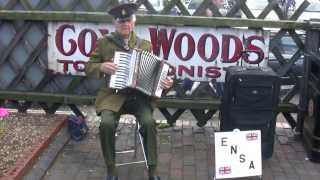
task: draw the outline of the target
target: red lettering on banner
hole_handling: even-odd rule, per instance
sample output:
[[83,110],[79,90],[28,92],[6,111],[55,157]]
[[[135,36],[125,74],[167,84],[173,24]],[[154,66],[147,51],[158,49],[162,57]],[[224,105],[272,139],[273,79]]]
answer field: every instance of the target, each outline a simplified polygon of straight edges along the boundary
[[189,75],[189,76],[194,77],[194,66],[190,66],[188,69],[186,66],[180,65],[178,67],[178,75],[181,76],[183,75],[183,71],[184,72]]
[[56,32],[55,41],[57,49],[59,50],[59,52],[66,56],[70,56],[75,52],[77,47],[76,42],[75,40],[71,39],[69,39],[69,42],[71,46],[70,50],[66,52],[63,46],[63,37],[64,31],[67,29],[71,29],[74,33],[75,31],[75,27],[73,25],[65,24],[61,26],[56,30]]
[[73,64],[73,61],[71,60],[59,60],[58,58],[57,62],[60,63],[64,64],[63,65],[63,72],[66,73],[69,71],[69,64]]
[[207,74],[205,74],[207,78],[219,78],[221,75],[221,71],[220,73],[221,68],[220,67],[210,66],[205,69],[206,73]]
[[[89,56],[91,53],[96,47],[97,36],[95,32],[93,30],[89,29],[85,29],[81,31],[78,38],[78,44],[80,52],[85,56],[89,57]],[[91,37],[91,44],[89,52],[87,53],[85,49],[86,39],[87,32],[88,33],[90,33]]]
[[[243,49],[241,40],[236,36],[232,35],[224,35],[226,34],[222,35],[222,55],[221,53],[222,58],[222,62],[225,63],[233,63],[240,59],[240,58],[242,55],[242,49]],[[230,56],[229,51],[230,43],[231,39],[234,40],[235,46],[235,48],[233,56],[230,59],[229,56]]]
[[[186,33],[180,33],[175,40],[174,47],[175,54],[176,54],[178,58],[184,61],[186,61],[190,59],[193,55],[195,51],[195,43],[192,36],[190,34]],[[187,54],[184,58],[182,55],[181,48],[182,40],[185,36],[186,37],[188,41],[187,46],[188,46],[187,50]]]
[[[222,34],[222,39],[220,43],[217,38],[212,34],[206,33],[201,35],[197,43],[197,52],[202,60],[206,62],[212,62],[216,60],[218,56],[221,48],[221,63],[232,63],[237,62],[241,57],[246,62],[250,64],[258,64],[262,62],[264,58],[264,53],[262,48],[251,43],[255,40],[258,40],[264,42],[264,37],[255,35],[251,36],[247,39],[246,48],[245,50],[243,49],[244,45],[240,38],[235,35],[229,34]],[[171,29],[168,36],[167,29],[163,28],[158,31],[157,28],[149,28],[150,36],[151,41],[153,49],[153,53],[159,55],[162,48],[164,59],[168,59],[172,45],[174,39],[174,50],[175,56],[179,59],[183,61],[188,61],[194,56],[196,43],[194,37],[190,34],[184,32],[178,34],[175,39],[176,29]],[[211,40],[211,52],[206,54],[207,43],[208,38],[212,39]],[[249,53],[254,53],[258,56],[256,59],[252,60],[249,59]],[[186,55],[182,56],[182,46],[187,45],[187,50]],[[213,69],[209,69],[210,75],[217,74],[213,76],[221,76],[217,73],[211,73],[217,71]],[[183,38],[187,38],[187,44],[182,44]],[[230,46],[234,46],[234,51],[230,52]],[[178,69],[178,73],[186,70],[184,69]],[[202,70],[198,70],[198,75],[202,76],[201,71]]]
[[[65,49],[63,44],[64,40],[64,34],[65,30],[69,29],[75,32],[75,28],[74,25],[67,24],[63,24],[56,30],[55,43],[57,48],[60,53],[66,56],[70,56],[74,54],[78,47],[81,54],[87,57],[89,57],[91,53],[96,47],[96,42],[98,37],[96,32],[93,30],[88,28],[82,29],[78,37],[77,42],[75,36],[74,39],[69,39],[68,41],[70,44],[70,49],[68,50]],[[109,33],[109,29],[98,29],[102,36],[103,36]],[[86,37],[89,33],[91,37],[91,42],[86,42]],[[89,43],[89,47],[88,45],[86,46],[90,48],[87,53],[85,48],[87,43]]]
[[[263,50],[259,47],[252,44],[252,41],[257,40],[258,40],[264,43],[264,39],[263,36],[260,36],[255,35],[248,37],[247,42],[246,52],[243,56],[244,61],[250,64],[259,64],[264,58],[264,54]],[[249,54],[250,52],[255,53],[257,56],[256,60],[249,60]]]
[[170,33],[169,39],[168,40],[167,33],[167,29],[160,29],[159,32],[159,34],[157,28],[149,28],[150,37],[152,45],[152,49],[154,54],[159,55],[160,53],[160,49],[162,46],[163,53],[163,57],[164,59],[168,59],[168,58],[173,41],[176,31],[176,29],[172,29]]
[[[200,37],[197,48],[198,50],[199,55],[204,61],[208,62],[212,62],[217,58],[219,51],[219,43],[217,39],[214,35],[210,34],[205,34]],[[211,39],[212,46],[211,53],[210,57],[207,58],[205,54],[206,44],[206,39],[210,37]]]
[[[193,33],[193,29],[183,28],[182,29],[165,27],[159,28],[155,26],[148,28],[153,52],[158,55],[162,55],[163,59],[167,60],[170,56],[170,63],[175,64],[176,67],[169,71],[169,75],[176,75],[182,77],[198,78],[202,80],[209,78],[219,78],[223,73],[223,69],[224,63],[234,63],[238,61],[242,58],[246,63],[253,64],[259,64],[265,59],[264,46],[265,40],[263,35],[255,33],[249,36],[244,32],[245,38],[242,38],[242,33],[232,32],[216,29],[206,31],[199,29],[199,32]],[[97,40],[100,35],[104,36],[110,32],[103,26],[86,26],[82,27],[72,24],[61,24],[56,28],[54,53],[58,54],[58,57],[53,57],[62,68],[64,73],[77,72],[84,72],[84,66],[86,61],[92,52],[96,47]],[[147,39],[148,37],[143,37]]]
[[84,72],[84,67],[86,62],[78,60],[79,61],[67,60],[63,60],[57,59],[57,62],[61,64],[63,64],[63,71],[64,73],[68,73],[70,71],[69,66],[69,65],[73,65],[71,66],[75,71],[80,72]]
[[198,68],[197,76],[201,78],[202,76],[203,78],[203,68],[204,67],[200,66]]
[[[220,72],[222,68],[214,66],[210,66],[205,68],[205,70],[203,66],[199,66],[195,67],[196,66],[189,66],[179,65],[178,64],[177,69],[173,69],[175,70],[170,73],[175,74],[177,71],[177,75],[179,76],[183,76],[186,75],[192,78],[196,76],[199,77],[203,77],[204,74],[206,78],[218,78],[221,76],[221,72]],[[197,68],[197,70],[194,69]],[[196,73],[198,74],[195,74]]]

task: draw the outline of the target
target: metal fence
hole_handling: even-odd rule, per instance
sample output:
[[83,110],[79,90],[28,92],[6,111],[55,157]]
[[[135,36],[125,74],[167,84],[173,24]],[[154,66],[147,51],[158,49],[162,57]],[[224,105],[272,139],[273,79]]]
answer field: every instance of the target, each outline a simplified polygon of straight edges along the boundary
[[[104,12],[117,1],[113,0],[29,0],[0,0],[0,99],[8,99],[13,100],[21,111],[28,109],[33,104],[38,104],[48,112],[53,113],[61,104],[68,104],[74,111],[78,110],[74,104],[92,103],[100,82],[84,77],[79,77],[55,74],[48,70],[47,45],[48,34],[47,29],[47,22],[54,21],[97,22],[111,22],[111,18]],[[282,85],[290,85],[294,86],[281,99],[279,109],[290,123],[293,128],[298,124],[295,114],[302,111],[297,103],[292,104],[291,100],[302,92],[301,79],[302,74],[297,74],[293,69],[297,61],[304,58],[307,48],[303,36],[299,35],[298,31],[304,32],[311,28],[319,28],[318,24],[305,21],[296,21],[310,4],[308,0],[303,1],[290,15],[283,11],[277,0],[269,1],[268,5],[256,16],[248,7],[245,0],[238,0],[228,7],[226,13],[221,13],[218,6],[210,0],[205,0],[191,13],[181,0],[174,0],[166,1],[165,7],[157,11],[148,0],[138,0],[141,9],[138,24],[185,25],[215,27],[242,27],[250,29],[258,29],[273,28],[274,34],[271,39],[269,48],[279,65],[274,69],[282,78]],[[219,108],[219,99],[207,101],[207,105],[201,106],[191,100],[187,102],[188,106],[178,107],[182,104],[186,104],[186,101],[175,99],[164,99],[158,100],[158,104],[167,118],[176,119],[186,109],[204,109],[209,107],[215,109]],[[298,48],[290,58],[283,55],[280,40],[285,37],[290,37]],[[264,19],[271,13],[276,13],[280,20],[272,20]],[[168,113],[167,107],[176,107],[180,109],[173,114]],[[212,13],[213,17],[203,17],[209,9]],[[211,116],[205,117],[206,113],[202,111],[197,114],[207,119]],[[172,17],[173,8],[178,13]],[[242,17],[238,16],[240,11]]]

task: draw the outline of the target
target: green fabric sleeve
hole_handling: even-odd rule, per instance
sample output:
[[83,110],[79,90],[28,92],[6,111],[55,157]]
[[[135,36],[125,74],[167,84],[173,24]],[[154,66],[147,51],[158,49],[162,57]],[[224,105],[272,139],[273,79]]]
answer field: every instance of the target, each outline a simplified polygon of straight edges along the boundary
[[100,66],[103,61],[103,58],[101,50],[102,49],[101,46],[102,45],[101,42],[102,41],[101,39],[97,41],[97,45],[94,51],[91,53],[89,61],[86,63],[85,68],[85,72],[87,76],[100,79],[104,77],[104,72],[103,74],[100,70]]

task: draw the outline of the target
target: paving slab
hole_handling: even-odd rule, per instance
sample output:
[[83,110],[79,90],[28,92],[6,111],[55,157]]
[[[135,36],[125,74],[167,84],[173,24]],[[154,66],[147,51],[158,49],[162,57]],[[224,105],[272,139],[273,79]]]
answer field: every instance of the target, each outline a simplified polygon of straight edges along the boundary
[[[194,119],[190,116],[190,112],[186,112],[176,124],[177,127],[158,130],[158,138],[159,166],[158,171],[163,180],[212,180],[214,172],[214,133],[217,129],[219,123],[215,116],[204,128],[196,127]],[[99,117],[95,116],[94,110],[92,109],[86,112],[90,125],[90,133],[83,141],[79,142],[71,141],[66,144],[42,180],[101,180],[105,179],[106,171],[100,147],[98,133]],[[309,161],[300,139],[295,136],[293,130],[284,125],[283,118],[278,118],[279,124],[276,131],[274,151],[272,158],[263,161],[263,180],[292,180],[319,179],[320,175],[320,165]],[[120,122],[117,134],[117,138],[116,147],[118,151],[133,149],[134,140],[133,136],[134,132],[134,117],[130,116],[124,116]],[[119,180],[142,180],[147,179],[147,169],[144,163],[139,164],[122,166],[118,168],[119,176]],[[117,154],[117,163],[130,161],[143,160],[143,156],[140,145],[135,159],[132,153],[122,154]],[[155,112],[155,116],[158,121],[164,119],[159,112]],[[259,179],[254,176],[249,178],[239,178],[242,179]]]

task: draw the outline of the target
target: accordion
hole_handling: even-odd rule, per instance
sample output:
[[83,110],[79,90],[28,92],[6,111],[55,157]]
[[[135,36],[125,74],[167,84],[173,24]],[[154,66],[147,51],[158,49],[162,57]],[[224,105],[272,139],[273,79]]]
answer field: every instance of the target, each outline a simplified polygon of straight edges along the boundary
[[131,53],[116,51],[114,55],[114,63],[118,66],[115,74],[111,75],[109,82],[109,87],[113,89],[119,90],[127,88],[133,88],[138,90],[150,96],[161,97],[162,91],[163,90],[160,84],[160,80],[166,78],[169,71],[170,66],[166,61],[161,59],[153,54],[147,51],[143,50],[139,50],[133,49]]

